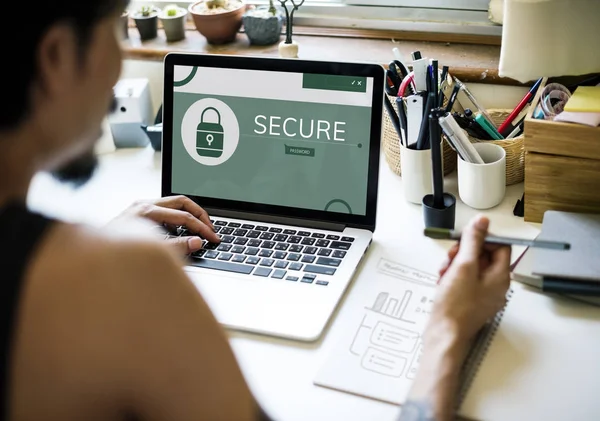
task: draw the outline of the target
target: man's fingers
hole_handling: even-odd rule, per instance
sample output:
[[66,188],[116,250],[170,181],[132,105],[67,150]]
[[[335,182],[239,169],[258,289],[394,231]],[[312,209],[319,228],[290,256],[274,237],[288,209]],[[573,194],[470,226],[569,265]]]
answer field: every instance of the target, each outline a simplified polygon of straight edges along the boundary
[[201,221],[210,228],[214,230],[214,227],[210,220],[208,213],[200,206],[188,197],[181,195],[177,196],[173,196],[162,198],[155,203],[159,206],[178,210],[182,210],[187,212],[191,214]]
[[200,220],[214,231],[214,227],[210,220],[208,213],[200,206],[192,200],[187,197],[182,196],[181,201],[182,209],[190,213]]
[[496,281],[498,281],[509,284],[510,282],[510,272],[511,250],[511,246],[505,246],[492,253],[490,257],[490,264],[487,271],[486,275],[486,279],[490,279]]
[[196,251],[200,250],[202,247],[202,240],[198,237],[178,237],[167,240],[169,244],[176,248],[179,254],[183,255],[187,255]]
[[464,262],[477,262],[483,249],[485,237],[487,235],[487,231],[489,224],[489,219],[483,216],[476,216],[463,231],[461,237],[459,250],[457,256]]
[[154,206],[148,210],[145,216],[155,221],[156,222],[168,225],[184,226],[193,233],[197,233],[207,240],[214,243],[220,243],[220,238],[212,229],[189,212],[160,206]]

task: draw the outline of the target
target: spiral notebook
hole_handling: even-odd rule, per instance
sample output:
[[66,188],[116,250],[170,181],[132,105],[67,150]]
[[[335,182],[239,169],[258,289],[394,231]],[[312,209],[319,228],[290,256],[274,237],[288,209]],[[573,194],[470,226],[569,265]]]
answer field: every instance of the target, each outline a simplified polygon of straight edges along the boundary
[[[434,302],[437,276],[417,268],[396,262],[384,256],[377,261],[368,273],[377,274],[373,279],[363,305],[353,312],[352,328],[336,346],[313,381],[317,385],[400,405],[408,393],[418,369],[422,348],[422,335]],[[477,370],[501,323],[503,312],[499,312],[479,333],[464,368],[460,401],[464,399]],[[506,299],[512,298],[510,292]]]
[[[547,421],[570,419],[595,419],[600,412],[600,400],[593,391],[600,389],[600,366],[596,363],[600,350],[600,308],[558,296],[543,293],[526,285],[513,282],[507,296],[507,305],[480,332],[463,367],[459,392],[457,398],[458,414],[467,419],[493,421],[543,419]],[[347,332],[331,353],[315,377],[314,383],[320,386],[399,405],[405,400],[417,370],[421,348],[420,337],[425,326],[424,319],[413,318],[427,308],[434,286],[397,277],[379,276],[373,287],[373,294],[365,299],[365,306],[357,309],[355,323],[358,328]],[[403,267],[396,271],[427,280],[426,274]],[[410,325],[393,319],[402,314],[405,320],[417,322]],[[413,303],[402,302],[407,295],[414,299]]]

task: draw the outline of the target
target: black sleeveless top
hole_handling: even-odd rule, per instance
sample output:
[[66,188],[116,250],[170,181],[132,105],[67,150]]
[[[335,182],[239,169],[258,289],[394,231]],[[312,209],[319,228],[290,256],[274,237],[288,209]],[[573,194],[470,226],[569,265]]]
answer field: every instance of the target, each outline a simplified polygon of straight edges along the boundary
[[41,239],[53,221],[36,213],[29,212],[24,204],[11,204],[0,209],[0,361],[0,390],[2,394],[0,398],[0,421],[7,420],[8,377],[11,360],[12,337],[13,337],[20,295],[23,285],[23,278],[28,266],[29,261]]

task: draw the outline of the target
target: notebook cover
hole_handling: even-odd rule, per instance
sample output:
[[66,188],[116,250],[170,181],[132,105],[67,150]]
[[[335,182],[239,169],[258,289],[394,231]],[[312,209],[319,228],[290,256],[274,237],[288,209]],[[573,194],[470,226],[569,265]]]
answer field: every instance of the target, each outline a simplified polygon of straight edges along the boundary
[[564,241],[570,243],[570,250],[554,250],[538,248],[535,252],[535,261],[532,273],[539,276],[586,281],[600,281],[600,214],[575,213],[555,211],[546,211],[544,215],[541,232],[538,238],[542,240]]

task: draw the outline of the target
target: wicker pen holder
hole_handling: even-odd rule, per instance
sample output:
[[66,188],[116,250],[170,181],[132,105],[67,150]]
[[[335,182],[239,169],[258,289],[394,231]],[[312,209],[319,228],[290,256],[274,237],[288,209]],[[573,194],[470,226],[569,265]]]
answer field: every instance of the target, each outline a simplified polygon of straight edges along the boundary
[[[401,176],[400,144],[398,135],[393,125],[389,115],[386,110],[384,113],[383,132],[383,147],[386,161],[394,173]],[[456,169],[457,161],[457,154],[449,145],[447,141],[443,141],[443,160],[444,174],[447,175],[451,173]],[[397,113],[396,97],[388,96],[394,108]]]
[[[486,142],[495,144],[503,148],[506,153],[506,186],[516,184],[524,181],[524,165],[525,159],[524,136],[523,132],[518,136],[512,139],[494,140],[482,140],[471,136],[465,132],[472,143]],[[488,114],[498,128],[508,116],[512,110],[496,109],[488,109]]]

